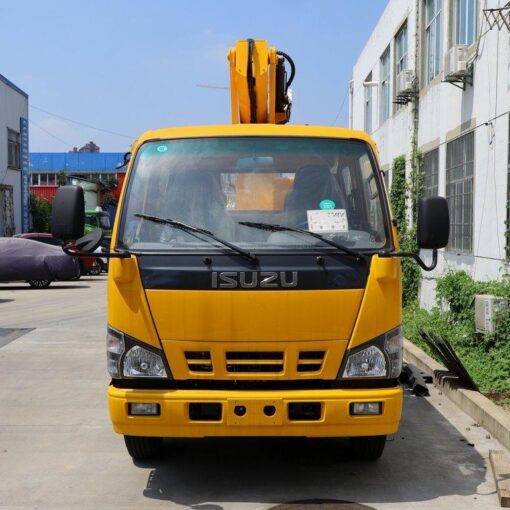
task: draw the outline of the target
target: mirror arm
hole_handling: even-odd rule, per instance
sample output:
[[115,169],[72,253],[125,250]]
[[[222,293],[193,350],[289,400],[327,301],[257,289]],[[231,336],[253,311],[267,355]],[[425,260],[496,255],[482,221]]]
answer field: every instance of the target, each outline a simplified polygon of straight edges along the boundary
[[417,253],[404,252],[382,251],[378,253],[379,257],[404,257],[413,258],[420,266],[423,270],[428,271],[432,271],[436,267],[438,260],[438,254],[437,249],[433,249],[433,258],[430,266],[427,266]]
[[80,258],[84,257],[107,258],[128,258],[132,255],[126,251],[113,252],[95,253],[88,253],[84,252],[72,251],[68,246],[64,245],[62,248],[64,252],[68,255]]

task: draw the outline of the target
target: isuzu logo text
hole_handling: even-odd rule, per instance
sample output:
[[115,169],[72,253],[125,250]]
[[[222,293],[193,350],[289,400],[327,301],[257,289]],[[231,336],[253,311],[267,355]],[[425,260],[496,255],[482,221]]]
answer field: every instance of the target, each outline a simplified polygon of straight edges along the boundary
[[212,288],[232,289],[237,288],[249,289],[258,288],[270,289],[275,288],[292,288],[297,286],[298,282],[298,272],[272,272],[268,271],[264,272],[232,272],[226,271],[224,272],[212,272]]

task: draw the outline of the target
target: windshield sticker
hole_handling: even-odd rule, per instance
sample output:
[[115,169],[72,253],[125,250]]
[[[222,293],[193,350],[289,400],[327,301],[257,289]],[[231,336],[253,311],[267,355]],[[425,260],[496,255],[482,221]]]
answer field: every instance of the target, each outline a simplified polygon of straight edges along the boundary
[[309,231],[318,233],[337,232],[344,232],[348,231],[348,223],[345,209],[327,209],[323,210],[308,210],[307,215]]
[[168,149],[169,148],[165,145],[160,145],[157,147],[157,151],[161,153],[163,153],[167,151]]
[[330,210],[335,209],[336,205],[334,201],[329,199],[325,199],[320,202],[319,206],[321,210]]

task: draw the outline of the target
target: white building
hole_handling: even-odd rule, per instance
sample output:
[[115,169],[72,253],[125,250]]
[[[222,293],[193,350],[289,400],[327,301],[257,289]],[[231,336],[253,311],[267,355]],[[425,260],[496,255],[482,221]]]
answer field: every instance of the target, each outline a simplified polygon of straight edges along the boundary
[[7,79],[0,74],[0,236],[11,236],[16,233],[28,230],[29,207],[28,180],[28,95]]
[[413,136],[417,137],[415,146],[423,155],[425,194],[446,196],[449,202],[451,219],[450,241],[448,247],[440,252],[438,267],[431,273],[424,273],[420,293],[421,303],[428,308],[434,304],[435,277],[450,269],[467,271],[477,280],[496,279],[508,271],[510,251],[509,221],[510,165],[510,5],[507,0],[390,0],[354,67],[351,85],[350,117],[352,127],[368,131],[379,146],[381,165],[391,183],[391,169],[394,158],[405,154],[408,173],[413,152]]

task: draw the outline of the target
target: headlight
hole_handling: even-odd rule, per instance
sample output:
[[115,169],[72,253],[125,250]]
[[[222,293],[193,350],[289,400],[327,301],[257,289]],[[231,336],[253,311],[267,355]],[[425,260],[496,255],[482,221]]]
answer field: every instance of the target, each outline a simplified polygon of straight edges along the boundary
[[391,379],[399,377],[402,367],[402,360],[403,340],[400,328],[396,328],[378,337],[352,352],[348,354],[345,366],[342,372],[342,378],[387,378]]
[[123,376],[128,377],[141,377],[162,378],[166,378],[167,375],[163,361],[160,355],[136,345],[129,350],[126,354],[123,361]]
[[113,378],[168,378],[169,370],[166,366],[163,352],[159,349],[153,348],[127,335],[122,332],[108,326],[107,333],[107,366],[109,374]]
[[377,347],[371,346],[349,356],[343,376],[346,377],[385,377],[387,372],[386,361],[383,352]]

